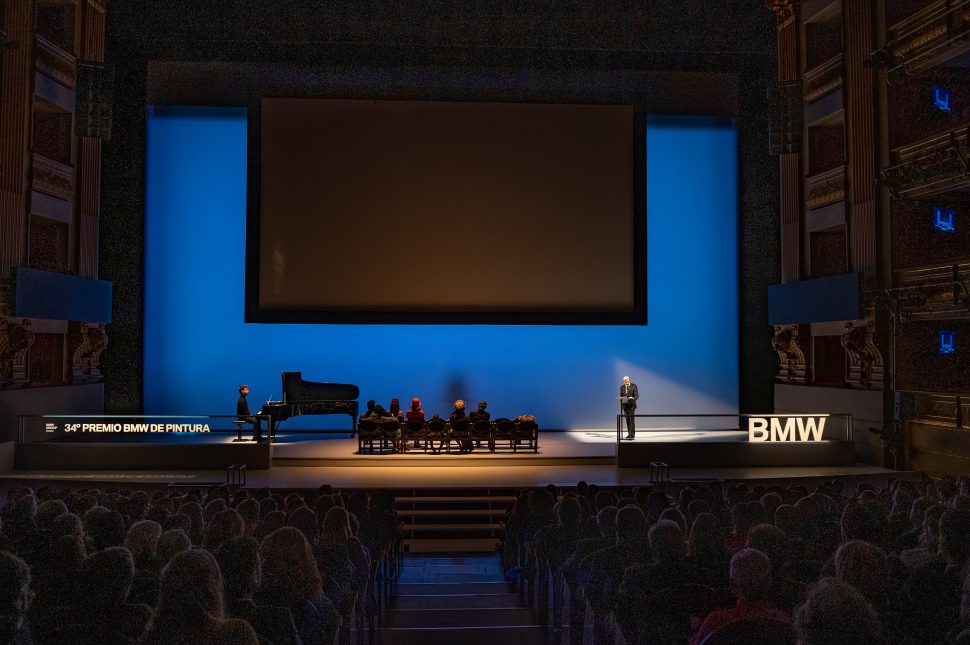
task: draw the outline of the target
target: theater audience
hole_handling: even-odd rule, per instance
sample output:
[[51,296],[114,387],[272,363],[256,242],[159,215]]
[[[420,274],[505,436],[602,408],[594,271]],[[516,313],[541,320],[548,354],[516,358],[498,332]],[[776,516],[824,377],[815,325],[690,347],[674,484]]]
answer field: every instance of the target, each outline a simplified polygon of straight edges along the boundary
[[734,554],[731,559],[729,576],[731,592],[737,600],[735,606],[729,609],[715,610],[705,618],[691,640],[691,645],[700,645],[707,636],[726,626],[739,621],[757,618],[775,620],[786,623],[790,620],[788,614],[773,606],[770,601],[772,582],[771,563],[767,555],[756,549],[746,548]]
[[148,605],[128,602],[135,572],[133,559],[130,552],[124,547],[108,547],[90,555],[82,564],[78,573],[76,592],[67,605],[45,613],[35,621],[35,639],[41,643],[126,643],[134,641],[144,634],[153,613]]
[[130,525],[125,541],[125,546],[131,554],[135,570],[132,588],[129,598],[132,603],[143,603],[153,607],[157,598],[159,581],[156,557],[158,542],[162,533],[162,528],[158,523],[150,520],[142,520]]
[[31,582],[30,568],[25,561],[7,551],[0,551],[0,642],[12,645],[32,645],[33,641],[30,626],[27,620],[27,613],[33,599],[33,593],[30,588]]
[[[648,527],[644,514],[634,503],[618,510],[616,516],[616,544],[597,551],[586,557],[580,565],[580,571],[586,570],[585,596],[594,613],[594,632],[604,638],[609,631],[608,619],[611,613],[619,607],[622,611],[637,599],[625,591],[619,591],[627,569],[638,564],[649,563],[651,558],[651,548],[647,538]],[[676,529],[676,524],[668,523]]]
[[320,575],[310,546],[302,533],[294,527],[282,527],[267,536],[260,545],[260,553],[262,564],[262,575],[259,590],[255,600],[258,605],[286,608],[290,610],[301,639],[304,645],[331,645],[335,642],[339,627],[339,616],[333,605],[323,594]]
[[156,566],[159,571],[165,567],[175,554],[191,549],[191,541],[186,532],[180,529],[171,529],[163,532],[159,538],[156,550]]
[[794,616],[794,625],[798,638],[798,642],[804,645],[868,645],[879,642],[881,634],[881,628],[877,614],[861,593],[850,585],[832,578],[822,578],[810,591],[804,604],[799,607]]
[[253,599],[260,584],[261,572],[259,557],[259,545],[256,540],[250,537],[237,537],[229,540],[220,547],[216,554],[223,578],[226,617],[244,620],[251,626],[259,638],[276,645],[297,645],[301,642],[290,611],[282,607],[269,607],[257,605]]
[[252,627],[244,620],[224,617],[223,581],[218,564],[212,554],[202,548],[176,554],[163,571],[158,601],[149,631],[143,641],[144,645],[160,645],[174,643],[196,644],[237,643],[244,645],[258,645],[257,637]]

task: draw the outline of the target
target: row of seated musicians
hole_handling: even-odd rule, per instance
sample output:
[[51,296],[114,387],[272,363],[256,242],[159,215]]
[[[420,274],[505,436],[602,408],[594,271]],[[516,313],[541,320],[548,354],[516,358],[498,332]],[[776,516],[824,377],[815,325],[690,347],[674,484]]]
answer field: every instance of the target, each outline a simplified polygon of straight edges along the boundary
[[447,420],[442,419],[436,412],[428,421],[419,398],[414,397],[408,410],[401,409],[397,398],[392,399],[387,409],[371,400],[367,402],[367,411],[361,415],[358,425],[359,452],[363,453],[365,444],[373,454],[376,441],[382,451],[389,446],[395,452],[407,452],[410,447],[421,448],[423,443],[424,451],[436,453],[443,451],[451,452],[452,443],[457,443],[460,452],[465,453],[481,448],[484,441],[490,452],[495,452],[497,444],[507,441],[510,449],[515,453],[521,445],[538,452],[538,425],[533,415],[520,415],[514,419],[500,418],[492,420],[485,401],[480,401],[476,410],[466,414],[466,403],[462,400],[457,400]]

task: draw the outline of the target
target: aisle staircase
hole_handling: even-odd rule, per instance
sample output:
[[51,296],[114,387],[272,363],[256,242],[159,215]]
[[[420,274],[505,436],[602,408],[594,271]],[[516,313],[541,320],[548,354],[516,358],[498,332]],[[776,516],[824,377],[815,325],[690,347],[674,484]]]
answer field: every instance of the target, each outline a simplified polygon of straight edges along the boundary
[[531,645],[547,642],[550,631],[535,624],[532,610],[522,606],[519,594],[505,581],[499,556],[494,553],[457,554],[453,553],[409,553],[404,556],[404,561],[381,628],[377,632],[376,645],[494,645],[498,642]]
[[495,489],[480,488],[456,491],[452,489],[425,489],[395,490],[396,499],[395,508],[401,520],[402,539],[405,551],[413,553],[422,552],[447,553],[495,552],[502,530],[502,521],[508,509],[515,501],[515,490],[500,488]]

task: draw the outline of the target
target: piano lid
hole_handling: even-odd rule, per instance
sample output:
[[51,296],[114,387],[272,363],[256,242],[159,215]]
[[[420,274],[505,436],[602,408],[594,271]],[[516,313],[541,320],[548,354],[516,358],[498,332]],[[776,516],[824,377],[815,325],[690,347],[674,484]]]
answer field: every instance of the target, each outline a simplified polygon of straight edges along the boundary
[[288,403],[327,401],[351,401],[359,399],[360,391],[358,385],[338,383],[316,382],[302,379],[302,372],[284,372],[282,374],[283,400]]

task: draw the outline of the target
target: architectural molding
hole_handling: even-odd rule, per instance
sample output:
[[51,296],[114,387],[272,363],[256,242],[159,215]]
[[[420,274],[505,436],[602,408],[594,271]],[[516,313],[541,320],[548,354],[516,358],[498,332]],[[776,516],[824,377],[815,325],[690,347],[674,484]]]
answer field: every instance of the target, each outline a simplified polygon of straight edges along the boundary
[[805,354],[804,341],[800,339],[799,325],[775,325],[772,346],[779,357],[779,370],[776,376],[777,380],[785,383],[796,384],[806,384],[808,380],[808,374],[807,363]]
[[846,352],[849,359],[848,381],[852,386],[867,389],[881,389],[884,367],[883,356],[875,341],[875,321],[871,319],[865,321],[864,325],[856,326],[854,322],[850,321],[845,322],[841,339],[841,343]]
[[104,324],[79,323],[70,334],[70,339],[73,348],[70,378],[72,384],[95,383],[103,380],[103,373],[101,372],[100,357],[108,342]]
[[27,354],[35,339],[30,319],[22,319],[18,323],[14,319],[0,318],[0,389],[20,388],[25,386],[30,382],[27,367]]

